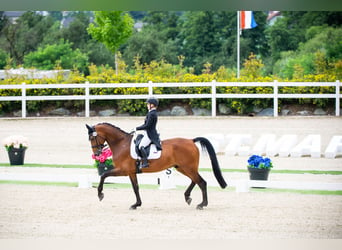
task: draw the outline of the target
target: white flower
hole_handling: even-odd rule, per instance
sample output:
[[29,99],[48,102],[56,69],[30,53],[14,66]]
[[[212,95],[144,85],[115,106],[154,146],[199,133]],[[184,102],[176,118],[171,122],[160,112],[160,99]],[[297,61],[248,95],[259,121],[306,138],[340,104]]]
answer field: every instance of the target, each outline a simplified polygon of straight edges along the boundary
[[28,139],[25,137],[21,135],[15,135],[7,137],[2,141],[2,142],[5,147],[8,148],[12,147],[17,148],[24,147],[28,147]]

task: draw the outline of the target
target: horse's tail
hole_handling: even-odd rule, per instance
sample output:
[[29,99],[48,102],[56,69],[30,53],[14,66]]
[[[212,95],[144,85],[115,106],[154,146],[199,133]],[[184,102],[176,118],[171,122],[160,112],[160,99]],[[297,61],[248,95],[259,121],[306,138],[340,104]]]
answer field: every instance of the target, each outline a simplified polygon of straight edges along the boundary
[[214,148],[213,147],[209,140],[203,137],[197,137],[192,140],[196,143],[196,142],[200,142],[202,149],[202,150],[206,150],[208,153],[212,164],[212,168],[215,176],[217,180],[221,187],[221,188],[225,188],[227,185],[222,175],[219,165]]

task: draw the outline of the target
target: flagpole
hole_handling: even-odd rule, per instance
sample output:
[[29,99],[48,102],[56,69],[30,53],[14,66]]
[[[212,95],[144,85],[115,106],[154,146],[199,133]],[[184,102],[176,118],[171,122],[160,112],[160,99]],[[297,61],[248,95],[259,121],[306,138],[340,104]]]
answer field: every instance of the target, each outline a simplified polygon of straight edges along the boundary
[[237,78],[241,77],[240,76],[240,11],[237,11]]

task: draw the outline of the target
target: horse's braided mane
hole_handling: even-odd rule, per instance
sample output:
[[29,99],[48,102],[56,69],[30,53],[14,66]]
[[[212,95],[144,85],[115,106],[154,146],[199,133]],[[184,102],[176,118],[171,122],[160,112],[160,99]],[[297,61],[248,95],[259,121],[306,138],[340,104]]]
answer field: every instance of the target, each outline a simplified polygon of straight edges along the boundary
[[107,122],[102,122],[104,123],[100,123],[97,125],[107,125],[112,127],[118,130],[127,135],[128,135],[130,134],[120,128],[112,124]]

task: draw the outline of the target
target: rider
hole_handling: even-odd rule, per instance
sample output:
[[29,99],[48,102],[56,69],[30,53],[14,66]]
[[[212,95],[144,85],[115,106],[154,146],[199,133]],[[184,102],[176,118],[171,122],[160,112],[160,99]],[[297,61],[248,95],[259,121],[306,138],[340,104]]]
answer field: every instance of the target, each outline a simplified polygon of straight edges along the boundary
[[141,151],[142,159],[140,164],[140,168],[144,168],[148,167],[148,165],[146,147],[152,143],[156,145],[157,150],[161,150],[161,146],[159,136],[156,129],[156,125],[158,120],[157,110],[158,104],[158,100],[155,98],[151,97],[146,101],[148,110],[145,120],[143,125],[136,127],[136,130],[143,130],[144,132],[144,136],[141,141],[139,145],[140,153]]

